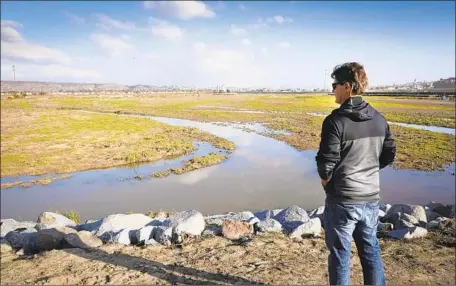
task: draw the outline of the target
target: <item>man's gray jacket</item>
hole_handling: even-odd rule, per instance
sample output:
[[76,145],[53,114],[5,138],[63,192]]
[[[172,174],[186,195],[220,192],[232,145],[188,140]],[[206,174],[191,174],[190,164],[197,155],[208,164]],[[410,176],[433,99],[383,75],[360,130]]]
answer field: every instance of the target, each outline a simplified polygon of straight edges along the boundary
[[379,201],[380,184],[379,179],[379,170],[394,162],[396,150],[395,144],[389,129],[389,125],[383,116],[367,103],[359,95],[349,99],[325,118],[322,128],[320,147],[316,158],[319,176],[323,179],[327,179],[329,183],[324,187],[328,202],[356,204]]

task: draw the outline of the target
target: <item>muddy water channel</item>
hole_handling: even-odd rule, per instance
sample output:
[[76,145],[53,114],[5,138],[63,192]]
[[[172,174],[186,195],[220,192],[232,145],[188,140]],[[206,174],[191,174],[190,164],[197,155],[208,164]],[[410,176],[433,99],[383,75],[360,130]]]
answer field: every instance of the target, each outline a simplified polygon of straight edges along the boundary
[[[132,167],[114,168],[73,173],[69,179],[55,181],[47,186],[33,186],[29,188],[15,187],[1,190],[1,217],[30,220],[35,220],[41,211],[74,210],[80,213],[82,219],[95,218],[114,213],[157,211],[161,209],[169,211],[176,210],[197,209],[206,214],[220,213],[229,211],[274,209],[296,204],[308,209],[323,205],[325,196],[316,170],[315,151],[298,151],[284,143],[249,131],[248,129],[258,131],[259,126],[225,125],[198,122],[187,120],[153,117],[148,118],[176,126],[195,127],[232,141],[237,145],[236,150],[228,155],[228,159],[217,165],[179,175],[171,175],[165,178],[125,179],[140,176],[146,177],[151,173],[177,167],[193,156],[205,155],[211,152],[223,152],[206,143],[199,143],[199,149],[193,153],[180,158]],[[428,172],[395,170],[389,167],[381,171],[381,200],[391,203],[410,203],[423,204],[432,200],[449,203],[455,201],[454,163],[446,172]],[[13,180],[32,180],[37,177],[21,177]],[[14,178],[3,178],[2,183],[10,181]],[[260,130],[267,133],[267,129]]]

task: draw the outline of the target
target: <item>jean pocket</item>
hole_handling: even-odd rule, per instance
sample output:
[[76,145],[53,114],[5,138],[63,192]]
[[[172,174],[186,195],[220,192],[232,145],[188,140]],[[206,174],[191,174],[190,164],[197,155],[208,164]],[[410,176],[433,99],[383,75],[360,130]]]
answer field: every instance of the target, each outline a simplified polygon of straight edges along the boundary
[[344,225],[348,223],[351,218],[350,211],[343,206],[339,204],[335,203],[328,203],[326,208],[324,209],[328,208],[327,214],[328,218],[331,222],[336,224],[339,225]]

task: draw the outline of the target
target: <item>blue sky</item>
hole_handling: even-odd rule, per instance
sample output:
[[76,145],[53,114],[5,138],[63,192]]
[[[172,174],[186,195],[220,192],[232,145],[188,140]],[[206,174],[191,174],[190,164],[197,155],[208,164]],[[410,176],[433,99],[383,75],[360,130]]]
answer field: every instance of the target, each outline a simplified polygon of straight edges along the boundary
[[348,61],[357,61],[365,65],[371,85],[401,83],[416,80],[432,80],[455,75],[455,3],[451,1],[444,2],[378,1],[331,2],[279,1],[260,2],[238,1],[185,2],[163,1],[133,1],[99,2],[95,1],[53,2],[1,2],[1,80],[12,79],[12,65],[16,66],[16,80],[25,80],[195,86],[200,87],[211,87],[219,85],[246,87],[290,87],[323,88],[327,69],[326,83],[329,87],[330,72],[335,65]]

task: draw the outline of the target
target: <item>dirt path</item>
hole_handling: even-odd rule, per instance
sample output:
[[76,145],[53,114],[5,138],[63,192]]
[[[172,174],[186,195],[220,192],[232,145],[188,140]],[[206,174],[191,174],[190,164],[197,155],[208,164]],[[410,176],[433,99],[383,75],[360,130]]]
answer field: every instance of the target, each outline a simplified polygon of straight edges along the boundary
[[[219,237],[190,242],[181,248],[160,246],[140,247],[124,247],[116,245],[106,245],[98,250],[89,252],[79,249],[54,250],[37,255],[33,258],[20,258],[12,252],[1,254],[1,284],[164,284],[250,284],[254,283],[269,284],[327,284],[327,251],[324,245],[324,238],[308,239],[297,243],[282,235],[256,236],[248,245],[238,245]],[[381,239],[382,254],[386,268],[387,284],[455,284],[455,248],[454,239],[446,246],[441,244],[436,234],[431,237],[409,243]],[[360,262],[356,256],[356,249],[353,245],[352,268],[352,284],[363,284]]]

